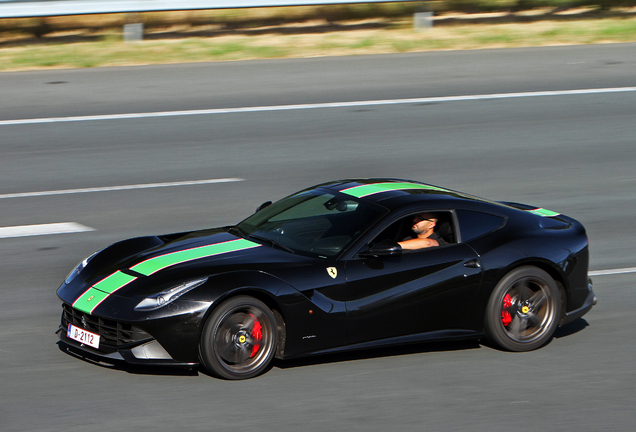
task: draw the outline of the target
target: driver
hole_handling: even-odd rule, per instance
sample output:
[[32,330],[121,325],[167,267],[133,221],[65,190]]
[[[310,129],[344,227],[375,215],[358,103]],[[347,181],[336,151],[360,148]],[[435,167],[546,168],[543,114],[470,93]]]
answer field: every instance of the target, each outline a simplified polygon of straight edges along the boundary
[[412,230],[418,236],[414,238],[408,238],[398,243],[402,248],[404,250],[413,250],[443,245],[447,244],[438,234],[433,231],[438,221],[438,217],[434,214],[430,213],[422,213],[414,216]]

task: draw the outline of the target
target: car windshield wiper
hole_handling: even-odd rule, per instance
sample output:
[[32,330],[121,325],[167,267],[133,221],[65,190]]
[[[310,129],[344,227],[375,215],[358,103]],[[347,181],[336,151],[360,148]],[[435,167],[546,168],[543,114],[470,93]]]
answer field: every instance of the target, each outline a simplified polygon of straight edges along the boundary
[[276,247],[280,249],[282,249],[293,254],[297,253],[292,249],[286,246],[271,239],[251,234],[253,235],[249,235],[249,238],[253,238],[253,239],[261,241],[271,245],[272,247]]
[[228,230],[228,232],[239,237],[246,238],[248,235],[237,226],[233,226],[235,227],[230,227]]

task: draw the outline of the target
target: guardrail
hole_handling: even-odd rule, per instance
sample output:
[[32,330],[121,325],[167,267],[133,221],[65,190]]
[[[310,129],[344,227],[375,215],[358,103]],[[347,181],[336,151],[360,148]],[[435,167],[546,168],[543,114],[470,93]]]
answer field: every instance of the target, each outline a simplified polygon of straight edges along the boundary
[[[0,18],[22,18],[115,13],[130,13],[168,11],[247,8],[293,6],[311,6],[341,4],[372,3],[389,3],[393,1],[381,0],[47,0],[43,1],[17,0],[0,0]],[[392,2],[410,2],[423,0],[395,0]]]

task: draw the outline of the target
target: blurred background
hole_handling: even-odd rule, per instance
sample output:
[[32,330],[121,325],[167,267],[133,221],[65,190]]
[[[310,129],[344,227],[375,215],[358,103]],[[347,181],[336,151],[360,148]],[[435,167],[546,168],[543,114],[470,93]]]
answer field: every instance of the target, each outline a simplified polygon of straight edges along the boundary
[[[633,247],[636,193],[636,6],[633,1],[445,1],[257,7],[206,8],[196,3],[197,10],[147,11],[126,2],[60,0],[37,2],[0,1],[0,134],[0,427],[1,431],[168,430],[184,428],[203,431],[254,428],[265,430],[382,430],[561,431],[633,430],[636,350],[631,335],[634,326],[636,253]],[[540,350],[522,354],[506,353],[475,343],[426,344],[277,363],[266,375],[243,382],[225,382],[195,371],[90,364],[61,352],[56,344],[61,307],[54,291],[76,263],[92,252],[121,239],[234,224],[251,214],[264,201],[277,199],[320,182],[353,177],[393,177],[421,181],[496,200],[517,201],[560,212],[580,220],[587,228],[591,252],[590,273],[599,302],[586,317],[558,330],[553,341]],[[60,13],[67,7],[112,7],[115,2],[121,13]],[[168,1],[143,2],[147,8],[171,7]]]
[[[447,0],[392,2],[351,2],[345,5],[338,0],[154,0],[143,2],[128,0],[90,0],[26,1],[0,0],[0,48],[12,48],[0,50],[0,70],[13,70],[37,67],[77,67],[269,58],[291,58],[333,55],[351,55],[440,50],[623,42],[636,41],[636,2],[632,0]],[[143,46],[121,43],[144,40]],[[254,5],[273,7],[247,7]]]

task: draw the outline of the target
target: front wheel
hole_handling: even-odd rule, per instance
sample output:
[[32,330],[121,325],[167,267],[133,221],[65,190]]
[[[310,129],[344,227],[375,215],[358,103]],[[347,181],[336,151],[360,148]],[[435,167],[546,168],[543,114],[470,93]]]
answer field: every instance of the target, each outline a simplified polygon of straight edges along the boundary
[[258,375],[266,370],[275,354],[277,337],[277,330],[273,313],[264,303],[252,297],[246,296],[239,296],[230,299],[218,306],[206,321],[201,337],[200,352],[202,362],[208,371],[219,377],[232,380],[247,379]]
[[525,266],[516,269],[505,275],[497,285],[492,293],[488,303],[485,319],[485,329],[488,339],[503,349],[511,351],[529,351],[540,347],[549,341],[557,327],[561,311],[561,300],[559,290],[555,282],[549,274],[538,268],[530,266]]

